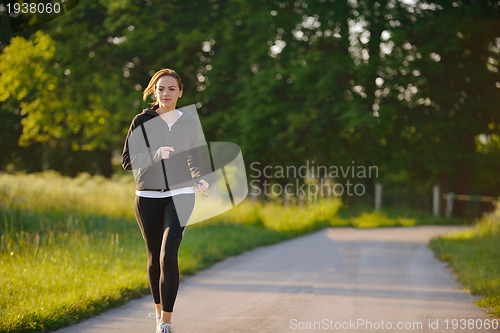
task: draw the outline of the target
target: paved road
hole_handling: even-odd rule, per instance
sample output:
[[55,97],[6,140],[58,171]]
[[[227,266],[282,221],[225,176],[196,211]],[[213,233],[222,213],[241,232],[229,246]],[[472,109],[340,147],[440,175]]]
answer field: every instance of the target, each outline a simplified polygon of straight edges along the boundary
[[[458,227],[421,226],[417,227],[372,229],[331,228],[275,245],[259,248],[235,257],[231,257],[196,275],[184,279],[181,283],[172,319],[177,333],[292,332],[499,332],[500,330],[452,329],[453,319],[488,319],[487,315],[473,303],[477,298],[462,290],[445,264],[435,259],[426,245],[431,237],[462,229]],[[152,299],[149,295],[81,323],[59,331],[59,333],[136,332],[154,332],[154,320],[148,318],[148,313],[153,311]]]

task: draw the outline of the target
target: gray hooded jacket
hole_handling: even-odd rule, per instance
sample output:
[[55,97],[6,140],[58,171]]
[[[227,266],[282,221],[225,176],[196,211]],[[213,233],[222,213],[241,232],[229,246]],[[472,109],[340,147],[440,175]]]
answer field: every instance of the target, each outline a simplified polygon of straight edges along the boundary
[[[148,108],[134,117],[126,138],[122,155],[122,167],[127,170],[135,170],[134,175],[136,182],[136,190],[166,191],[184,187],[189,184],[193,185],[193,181],[205,174],[211,172],[207,158],[207,147],[203,139],[203,133],[198,119],[190,111],[180,109],[183,113],[171,127],[156,113],[157,105],[152,108]],[[170,146],[175,149],[168,159],[162,159],[160,155],[156,153],[159,147]]]

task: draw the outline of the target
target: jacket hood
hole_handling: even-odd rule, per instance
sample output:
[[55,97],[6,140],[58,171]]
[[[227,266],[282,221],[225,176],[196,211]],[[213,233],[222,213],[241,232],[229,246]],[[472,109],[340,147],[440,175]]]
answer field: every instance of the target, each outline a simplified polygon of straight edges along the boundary
[[[156,105],[151,108],[144,109],[142,113],[145,114],[146,114],[152,117],[156,117],[160,115],[155,111],[160,106]],[[190,112],[183,110],[183,108],[177,108],[177,110],[179,110],[184,113],[183,114],[181,118],[178,120],[185,119],[194,119],[194,115]]]
[[153,117],[159,116],[159,114],[154,110],[158,109],[159,106],[157,105],[152,106],[154,107],[143,109],[143,114],[147,114]]

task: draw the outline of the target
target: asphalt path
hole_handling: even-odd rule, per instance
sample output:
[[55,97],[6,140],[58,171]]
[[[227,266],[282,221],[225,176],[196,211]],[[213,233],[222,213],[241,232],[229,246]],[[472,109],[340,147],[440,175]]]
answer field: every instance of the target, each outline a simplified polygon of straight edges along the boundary
[[[263,247],[229,258],[193,276],[186,277],[181,282],[172,318],[177,333],[254,332],[488,332],[500,332],[500,329],[476,328],[492,319],[473,303],[480,298],[471,295],[460,286],[447,264],[437,260],[427,246],[430,239],[436,236],[464,229],[463,227],[435,226],[412,227],[366,229],[344,228],[329,228],[302,237]],[[155,320],[147,317],[154,309],[151,295],[147,295],[103,314],[58,331],[59,333],[144,332],[155,332]]]

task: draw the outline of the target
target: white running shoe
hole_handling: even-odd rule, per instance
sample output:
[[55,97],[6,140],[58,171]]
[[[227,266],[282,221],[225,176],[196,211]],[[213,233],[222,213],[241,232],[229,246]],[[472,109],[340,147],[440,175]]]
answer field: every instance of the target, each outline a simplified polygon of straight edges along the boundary
[[155,318],[156,320],[156,325],[158,326],[160,323],[161,317],[162,316],[155,313],[150,313],[149,316],[151,318]]
[[157,333],[175,333],[174,329],[174,325],[170,324],[166,322],[162,322],[164,323],[160,323],[157,327]]

